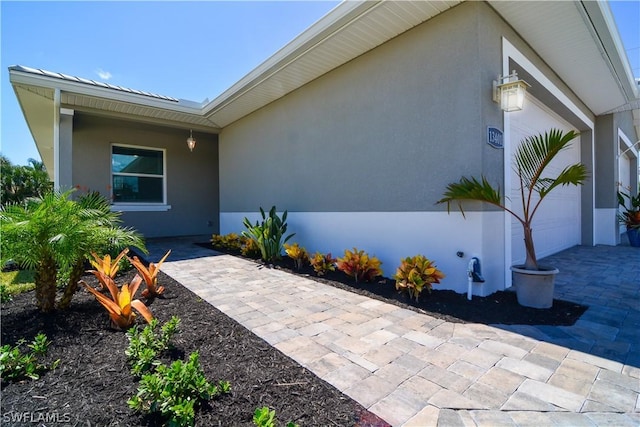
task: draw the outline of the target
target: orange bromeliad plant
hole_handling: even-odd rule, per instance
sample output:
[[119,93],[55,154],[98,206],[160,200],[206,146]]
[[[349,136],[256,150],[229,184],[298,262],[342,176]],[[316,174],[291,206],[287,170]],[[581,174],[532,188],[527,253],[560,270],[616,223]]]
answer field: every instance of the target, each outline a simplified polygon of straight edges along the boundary
[[[109,254],[105,255],[104,258],[100,258],[96,253],[92,252],[91,254],[94,259],[93,260],[89,260],[91,264],[96,270],[91,270],[91,272],[97,271],[114,279],[116,275],[119,270],[119,264],[122,258],[128,253],[129,249],[125,248],[118,254],[116,258],[112,260]],[[103,288],[102,281],[100,281],[101,288]],[[98,275],[96,275],[99,279]]]
[[130,260],[132,264],[139,272],[146,284],[147,288],[142,293],[143,298],[149,298],[160,295],[164,292],[164,287],[157,284],[157,277],[160,267],[171,252],[171,250],[169,250],[160,261],[156,264],[150,262],[148,268],[143,264],[137,256],[135,256]]
[[152,320],[153,316],[149,309],[139,300],[133,298],[139,286],[142,282],[142,278],[136,275],[130,284],[125,284],[119,289],[111,277],[99,272],[94,272],[104,287],[108,289],[111,295],[111,299],[81,280],[80,283],[91,293],[95,296],[99,303],[105,307],[114,325],[123,330],[127,329],[133,325],[136,315],[133,308],[144,317],[148,323]]

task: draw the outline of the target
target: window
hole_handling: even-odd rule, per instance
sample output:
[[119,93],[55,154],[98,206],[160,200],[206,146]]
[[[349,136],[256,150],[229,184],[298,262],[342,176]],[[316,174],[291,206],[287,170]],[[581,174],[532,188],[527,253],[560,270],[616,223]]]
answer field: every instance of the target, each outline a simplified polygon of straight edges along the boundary
[[165,163],[165,150],[129,146],[113,145],[111,161],[112,179],[112,192],[114,204],[166,204]]

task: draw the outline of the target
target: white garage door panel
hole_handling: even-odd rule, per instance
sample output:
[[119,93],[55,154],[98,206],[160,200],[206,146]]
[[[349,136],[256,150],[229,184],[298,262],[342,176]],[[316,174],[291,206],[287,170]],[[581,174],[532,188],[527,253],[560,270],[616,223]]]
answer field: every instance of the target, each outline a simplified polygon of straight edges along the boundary
[[[581,203],[580,188],[575,186],[563,186],[555,189],[545,199],[542,205],[535,214],[533,225],[534,240],[538,259],[581,243]],[[566,131],[573,129],[571,125],[551,111],[533,97],[528,96],[523,111],[510,113],[511,122],[510,127],[513,152],[520,141],[529,136],[544,132],[552,128],[557,128]],[[546,176],[555,176],[567,166],[580,161],[580,150],[579,139],[574,139],[571,144],[570,148],[560,153],[554,161],[547,167]],[[511,228],[512,236],[512,263],[517,264],[523,263],[526,257],[523,241],[523,231],[520,223],[513,219]],[[511,173],[511,198],[513,209],[521,215],[522,205],[519,182],[516,173]]]

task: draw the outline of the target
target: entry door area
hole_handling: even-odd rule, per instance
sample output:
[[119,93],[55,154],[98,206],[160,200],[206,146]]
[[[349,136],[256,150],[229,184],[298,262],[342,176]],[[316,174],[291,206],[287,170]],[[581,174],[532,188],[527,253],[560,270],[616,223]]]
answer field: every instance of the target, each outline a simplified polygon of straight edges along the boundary
[[[558,252],[581,243],[581,191],[579,186],[562,186],[556,188],[547,196],[534,216],[533,233],[536,252],[538,259]],[[524,138],[555,128],[567,131],[574,129],[571,125],[532,96],[527,96],[524,109],[520,111],[510,113],[510,126],[512,153]],[[554,161],[547,168],[545,176],[555,176],[567,166],[580,161],[580,142],[579,137],[572,141],[569,148],[559,154]],[[520,222],[512,219],[511,230],[512,264],[523,264],[526,257],[523,240],[523,232]],[[512,169],[510,195],[513,209],[517,212],[522,214],[522,201],[518,177]]]

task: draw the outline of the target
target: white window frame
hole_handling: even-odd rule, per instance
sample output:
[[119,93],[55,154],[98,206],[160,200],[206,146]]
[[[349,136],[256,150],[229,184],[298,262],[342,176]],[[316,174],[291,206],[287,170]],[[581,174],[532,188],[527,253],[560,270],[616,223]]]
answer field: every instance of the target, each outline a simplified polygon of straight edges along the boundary
[[[111,143],[109,159],[110,161],[110,174],[111,198],[113,201],[113,181],[114,175],[127,176],[133,176],[162,178],[162,202],[155,203],[143,202],[113,202],[111,206],[111,211],[166,211],[172,208],[167,203],[167,160],[166,149],[155,147],[115,143]],[[114,173],[113,168],[113,151],[114,147],[130,148],[149,151],[162,152],[162,175],[134,174],[128,174]]]

